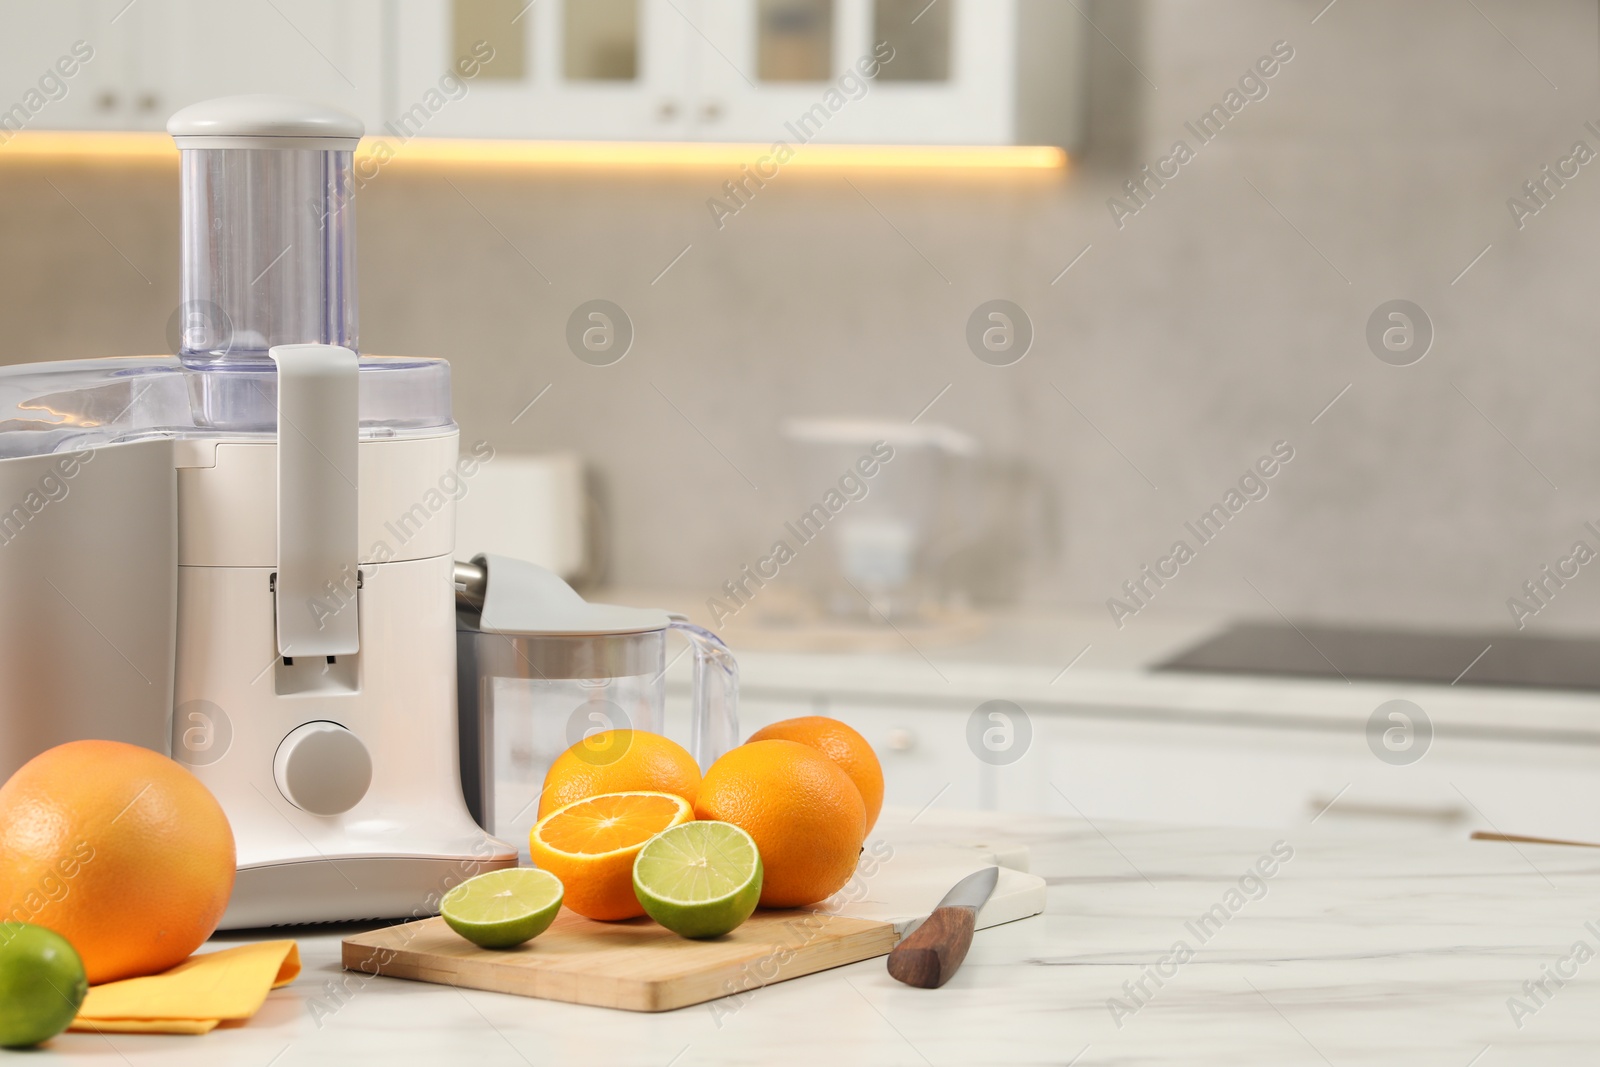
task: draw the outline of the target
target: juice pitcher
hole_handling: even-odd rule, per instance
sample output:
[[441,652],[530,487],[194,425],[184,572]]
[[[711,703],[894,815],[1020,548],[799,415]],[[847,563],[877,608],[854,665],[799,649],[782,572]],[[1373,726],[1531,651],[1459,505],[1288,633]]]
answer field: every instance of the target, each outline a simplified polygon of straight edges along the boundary
[[[601,764],[623,757],[624,748],[599,736],[612,729],[628,729],[667,734],[686,746],[702,770],[738,742],[737,705],[738,671],[733,655],[716,635],[664,611],[588,603],[556,574],[534,564],[487,554],[456,566],[458,681],[461,775],[468,808],[483,828],[527,855],[528,834],[537,817],[543,780],[552,761],[569,747],[580,744],[579,756]],[[669,729],[666,712],[667,632],[683,634],[693,654],[693,688],[687,729]]]

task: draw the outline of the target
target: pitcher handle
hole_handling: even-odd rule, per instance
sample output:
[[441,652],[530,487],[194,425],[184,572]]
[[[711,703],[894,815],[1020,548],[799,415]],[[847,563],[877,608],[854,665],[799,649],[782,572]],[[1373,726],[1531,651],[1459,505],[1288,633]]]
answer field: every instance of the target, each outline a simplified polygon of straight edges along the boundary
[[670,628],[683,634],[691,644],[694,654],[691,731],[690,753],[704,772],[721,755],[739,743],[737,711],[739,674],[736,660],[724,642],[714,633],[689,622],[685,615],[670,615]]

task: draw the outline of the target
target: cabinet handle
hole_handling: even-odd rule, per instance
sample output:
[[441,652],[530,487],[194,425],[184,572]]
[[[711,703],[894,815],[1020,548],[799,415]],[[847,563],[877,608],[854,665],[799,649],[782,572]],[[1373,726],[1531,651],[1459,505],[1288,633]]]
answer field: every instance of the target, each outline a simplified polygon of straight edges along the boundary
[[1449,806],[1433,808],[1393,804],[1351,802],[1340,800],[1336,797],[1314,795],[1308,799],[1307,808],[1315,815],[1340,815],[1352,818],[1371,818],[1416,820],[1448,824],[1463,822],[1469,817],[1466,809],[1458,806]]
[[679,106],[675,101],[669,100],[664,100],[659,103],[657,110],[657,120],[663,122],[670,122],[677,119],[679,112]]
[[144,112],[152,112],[157,110],[160,105],[159,97],[153,93],[147,92],[140,95],[138,102],[138,109]]
[[108,112],[116,109],[118,102],[118,97],[113,91],[103,91],[96,97],[96,105],[99,110],[103,112]]
[[1591,848],[1600,848],[1600,844],[1589,842],[1501,833],[1480,830],[1472,833],[1469,839],[1474,840],[1513,843],[1526,843]]
[[708,101],[702,105],[702,118],[708,122],[714,122],[720,120],[723,115],[723,107],[718,101]]
[[895,728],[888,733],[886,742],[888,750],[896,752],[907,752],[915,748],[915,737],[910,730],[902,728]]

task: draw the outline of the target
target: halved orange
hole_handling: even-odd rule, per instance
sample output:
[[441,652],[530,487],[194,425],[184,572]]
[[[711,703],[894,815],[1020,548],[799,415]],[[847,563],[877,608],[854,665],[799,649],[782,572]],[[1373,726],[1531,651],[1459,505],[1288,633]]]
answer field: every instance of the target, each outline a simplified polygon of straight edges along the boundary
[[564,906],[591,919],[618,920],[646,914],[633,891],[632,867],[639,850],[657,833],[695,818],[688,800],[670,793],[638,791],[604,794],[573,802],[540,818],[529,835],[533,864],[555,875],[564,884]]

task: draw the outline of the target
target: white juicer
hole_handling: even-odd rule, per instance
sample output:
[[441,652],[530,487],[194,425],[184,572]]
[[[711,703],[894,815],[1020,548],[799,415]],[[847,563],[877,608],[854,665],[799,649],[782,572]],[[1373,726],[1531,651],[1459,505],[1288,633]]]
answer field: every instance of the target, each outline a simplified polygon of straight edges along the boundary
[[478,828],[463,802],[457,746],[453,505],[475,467],[493,456],[486,444],[461,457],[445,361],[357,357],[351,156],[363,129],[353,116],[285,98],[254,96],[211,101],[179,111],[168,126],[182,152],[183,244],[180,356],[72,361],[0,369],[0,509],[0,560],[0,596],[11,606],[0,626],[0,674],[10,682],[0,714],[0,778],[45,747],[86,736],[127,740],[166,752],[190,768],[221,801],[236,834],[239,872],[223,928],[432,914],[446,889],[479,871],[516,864],[516,850]]

